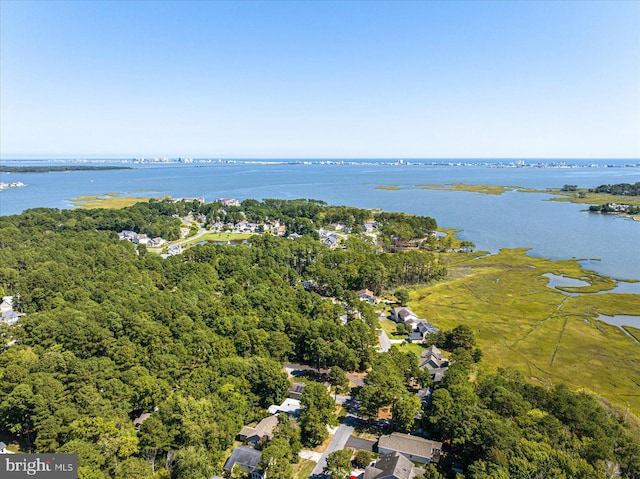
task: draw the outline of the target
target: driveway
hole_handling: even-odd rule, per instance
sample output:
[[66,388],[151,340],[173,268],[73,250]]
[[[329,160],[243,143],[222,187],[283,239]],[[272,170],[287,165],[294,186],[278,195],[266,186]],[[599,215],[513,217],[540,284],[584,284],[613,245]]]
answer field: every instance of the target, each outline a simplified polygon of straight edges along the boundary
[[310,477],[314,477],[318,478],[325,477],[323,471],[326,466],[326,459],[327,455],[334,451],[339,450],[344,448],[346,443],[354,430],[353,427],[342,424],[336,432],[330,444],[318,462]]
[[380,330],[379,339],[380,347],[380,351],[384,353],[385,352],[389,351],[391,344],[390,340],[387,334],[384,330]]

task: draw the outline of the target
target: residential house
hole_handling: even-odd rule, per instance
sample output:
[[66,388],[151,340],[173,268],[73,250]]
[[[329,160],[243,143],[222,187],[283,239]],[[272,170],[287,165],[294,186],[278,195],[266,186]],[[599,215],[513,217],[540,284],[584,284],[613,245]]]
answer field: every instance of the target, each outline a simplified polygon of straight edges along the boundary
[[205,201],[204,197],[200,197],[194,198],[185,197],[183,198],[175,198],[171,199],[172,203],[176,203],[180,202],[191,203],[196,200],[199,204],[203,204],[206,202]]
[[265,474],[258,467],[261,457],[261,451],[245,446],[240,446],[235,448],[223,468],[228,471],[232,471],[235,466],[249,473],[251,479],[265,479]]
[[429,371],[434,383],[440,382],[449,366],[449,362],[448,359],[442,357],[442,353],[434,344],[422,352],[419,362],[419,366],[422,368],[426,367]]
[[378,303],[378,299],[373,292],[367,289],[364,289],[356,292],[360,300],[366,301],[372,304]]
[[127,240],[133,242],[134,239],[137,238],[138,234],[133,231],[128,230],[124,230],[119,233],[118,234],[120,240]]
[[166,242],[167,241],[160,237],[156,237],[148,240],[147,246],[152,247],[157,247],[161,246],[166,243]]
[[391,319],[397,323],[402,323],[406,325],[410,325],[413,329],[415,324],[418,322],[418,318],[416,314],[408,307],[397,307],[392,309],[391,315]]
[[416,395],[420,400],[422,404],[430,403],[431,399],[432,392],[430,388],[424,388],[417,391]]
[[214,202],[217,203],[221,203],[226,206],[236,206],[236,207],[240,206],[240,202],[236,199],[232,198],[215,198]]
[[306,383],[301,382],[297,382],[292,384],[289,390],[288,395],[289,398],[299,400],[306,385]]
[[18,322],[19,318],[18,314],[13,311],[14,310],[11,310],[7,311],[2,311],[0,319],[0,323],[4,323],[10,326],[14,325]]
[[131,241],[135,244],[139,244],[148,245],[150,239],[147,234],[139,234]]
[[439,459],[443,443],[429,440],[423,438],[406,434],[394,432],[393,434],[380,436],[378,443],[378,452],[381,454],[390,454],[396,452],[400,453],[411,461],[426,464],[433,462],[437,462]]
[[151,413],[144,413],[144,412],[134,419],[133,423],[137,431],[139,429],[145,421],[151,416]]
[[408,340],[413,343],[421,343],[424,341],[426,334],[434,334],[439,332],[439,329],[431,324],[423,320],[419,320],[419,321],[415,323],[415,328],[409,335]]
[[326,246],[330,248],[335,248],[337,245],[339,240],[338,236],[334,233],[329,232],[321,229],[319,235],[320,233],[320,239],[322,243]]
[[363,226],[363,230],[367,233],[371,233],[375,231],[379,226],[379,223],[376,221],[372,221],[368,222],[365,222]]
[[18,314],[13,311],[13,296],[4,296],[0,305],[0,322],[6,324],[10,326],[16,324],[19,318]]
[[263,419],[254,427],[244,426],[238,435],[238,439],[252,445],[254,445],[261,441],[270,441],[274,436],[274,430],[278,424],[278,415],[273,415]]
[[292,415],[298,415],[300,411],[301,405],[300,400],[288,398],[286,398],[281,405],[271,405],[268,409],[269,414],[277,414],[281,412]]
[[412,479],[416,475],[413,463],[405,456],[398,452],[383,455],[378,458],[374,465],[366,466],[364,474],[364,479]]
[[167,252],[169,256],[177,255],[182,253],[182,246],[178,244],[176,244],[168,247]]
[[4,442],[0,441],[0,454],[6,454],[7,452],[7,446]]

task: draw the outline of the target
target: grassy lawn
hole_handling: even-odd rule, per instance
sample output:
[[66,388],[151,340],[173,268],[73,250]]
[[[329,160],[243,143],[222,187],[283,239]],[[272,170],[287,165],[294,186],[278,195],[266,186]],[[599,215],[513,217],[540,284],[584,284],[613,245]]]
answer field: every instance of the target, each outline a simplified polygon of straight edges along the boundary
[[423,345],[419,344],[403,342],[404,343],[402,343],[398,345],[393,345],[399,347],[402,351],[406,352],[410,351],[414,353],[415,355],[419,357],[421,355],[425,348]]
[[309,477],[315,468],[316,464],[315,462],[307,459],[300,459],[298,463],[293,465],[294,475],[294,479],[305,479]]
[[203,241],[218,242],[237,241],[241,241],[250,238],[253,234],[242,233],[222,232],[212,232],[210,233],[206,233],[203,235],[196,238],[191,241],[187,241],[181,244],[188,245],[198,243]]
[[[562,381],[575,389],[589,390],[615,403],[629,406],[635,414],[640,414],[640,346],[619,328],[594,319],[600,314],[640,315],[640,295],[605,293],[615,285],[613,280],[582,269],[576,260],[555,261],[527,256],[525,249],[508,249],[494,255],[474,258],[470,255],[450,267],[451,279],[411,293],[411,306],[416,313],[441,328],[449,329],[461,323],[468,324],[475,332],[484,355],[483,365],[492,368],[512,366],[520,370],[534,383],[546,385]],[[590,286],[572,289],[573,297],[548,287],[544,273],[552,273],[586,281]],[[604,291],[601,295],[586,293]]]
[[638,341],[640,342],[640,328],[637,328],[629,326],[623,326],[623,328],[626,331]]
[[388,334],[395,334],[397,330],[397,326],[395,322],[390,320],[380,320],[379,323],[380,323],[380,327]]

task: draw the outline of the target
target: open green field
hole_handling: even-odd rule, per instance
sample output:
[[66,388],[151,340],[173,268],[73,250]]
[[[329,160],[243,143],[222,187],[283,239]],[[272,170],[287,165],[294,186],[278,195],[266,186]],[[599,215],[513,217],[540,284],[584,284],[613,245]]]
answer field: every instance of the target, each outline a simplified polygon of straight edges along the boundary
[[[429,287],[411,292],[411,306],[418,315],[442,328],[449,329],[461,323],[468,324],[475,332],[484,355],[482,364],[488,368],[514,367],[522,371],[533,382],[544,385],[563,382],[575,389],[588,390],[615,403],[630,407],[635,414],[640,414],[640,345],[619,328],[594,319],[600,314],[640,315],[640,295],[608,293],[615,284],[613,280],[585,270],[575,260],[555,261],[527,256],[526,249],[506,249],[495,255],[478,257],[478,253],[444,255],[449,259],[450,279]],[[590,285],[580,288],[564,288],[569,293],[547,287],[546,272],[586,281]]]
[[120,196],[124,193],[109,193],[98,195],[81,196],[70,200],[73,205],[85,209],[105,208],[108,209],[120,209],[141,202],[148,202],[151,198],[128,196]]
[[623,330],[624,329],[639,342],[640,342],[640,328],[637,328],[629,326],[623,326]]
[[181,244],[186,245],[195,244],[203,241],[216,242],[238,241],[242,241],[251,237],[253,234],[242,233],[219,232],[206,233]]

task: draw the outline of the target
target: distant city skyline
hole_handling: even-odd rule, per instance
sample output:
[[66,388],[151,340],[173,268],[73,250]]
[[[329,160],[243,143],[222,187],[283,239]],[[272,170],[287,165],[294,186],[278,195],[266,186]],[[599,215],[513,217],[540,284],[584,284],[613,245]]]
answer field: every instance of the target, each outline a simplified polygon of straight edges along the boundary
[[2,0],[0,15],[0,158],[122,158],[145,157],[246,158],[560,159],[640,159],[640,2],[613,1],[529,2],[161,2],[18,1]]

